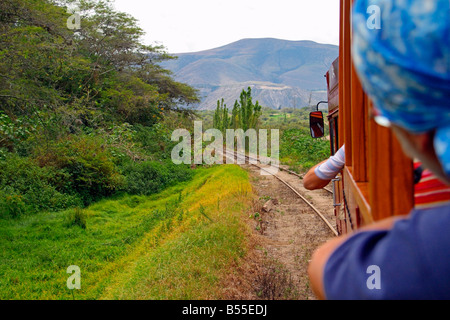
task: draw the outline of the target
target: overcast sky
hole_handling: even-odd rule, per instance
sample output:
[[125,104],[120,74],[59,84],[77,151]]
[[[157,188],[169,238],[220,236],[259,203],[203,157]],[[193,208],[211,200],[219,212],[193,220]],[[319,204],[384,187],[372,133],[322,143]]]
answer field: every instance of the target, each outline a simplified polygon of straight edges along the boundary
[[152,44],[159,43],[164,45],[170,53],[192,52],[214,48],[245,38],[263,38],[268,37],[289,40],[312,40],[320,43],[339,44],[339,0],[333,0],[115,0],[116,9],[130,14],[139,20],[139,25],[146,31],[145,44]]

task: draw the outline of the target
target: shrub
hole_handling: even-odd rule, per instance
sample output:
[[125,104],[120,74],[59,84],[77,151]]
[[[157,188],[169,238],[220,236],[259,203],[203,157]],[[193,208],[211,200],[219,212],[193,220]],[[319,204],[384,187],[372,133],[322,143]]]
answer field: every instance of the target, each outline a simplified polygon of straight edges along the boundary
[[54,211],[81,204],[77,196],[66,194],[58,189],[60,182],[66,177],[63,172],[59,172],[52,168],[42,168],[38,166],[36,162],[29,158],[23,158],[8,152],[4,160],[0,160],[0,166],[2,169],[0,172],[0,204],[3,216],[15,217],[21,214],[32,213],[42,210]]
[[36,126],[37,121],[32,118],[23,116],[13,119],[9,116],[0,110],[0,148],[4,148],[10,151],[19,149],[22,150],[27,149],[28,145],[25,141],[28,139],[32,132],[36,130],[37,124]]
[[111,156],[103,144],[101,138],[97,137],[83,136],[71,136],[57,143],[45,150],[39,150],[38,159],[40,166],[52,167],[64,172],[69,177],[64,186],[64,191],[77,195],[82,199],[85,206],[101,198],[112,194],[123,187],[124,180],[113,161]]
[[170,162],[163,163],[154,161],[145,161],[147,162],[135,163],[127,167],[124,171],[126,178],[126,191],[131,194],[144,195],[150,195],[159,192],[165,188],[179,182],[189,180],[192,176],[192,172],[186,165],[176,165]]
[[172,130],[162,123],[158,123],[150,127],[146,127],[139,125],[135,126],[136,132],[133,139],[141,148],[145,153],[150,154],[157,154],[159,159],[170,159],[171,155],[171,150],[177,143],[173,142],[171,139]]
[[6,218],[10,217],[15,218],[22,214],[24,214],[27,212],[27,208],[24,201],[23,202],[23,197],[19,194],[15,193],[14,190],[8,190],[0,190],[0,218]]

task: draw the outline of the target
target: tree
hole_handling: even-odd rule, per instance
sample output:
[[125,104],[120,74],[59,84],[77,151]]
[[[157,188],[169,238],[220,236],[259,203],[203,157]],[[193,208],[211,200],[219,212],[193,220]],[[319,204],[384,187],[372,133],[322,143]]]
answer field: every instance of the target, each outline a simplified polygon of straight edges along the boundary
[[[225,105],[222,109],[222,117],[223,131],[224,131],[229,128],[229,119],[228,110]],[[222,100],[222,105],[223,103],[223,98]]]
[[164,69],[159,65],[162,61],[176,58],[167,54],[162,46],[151,46],[142,44],[141,39],[144,33],[135,19],[127,14],[115,11],[109,0],[82,0],[77,3],[80,9],[81,29],[71,31],[67,26],[67,22],[71,15],[65,8],[75,2],[71,0],[5,0],[0,3],[0,109],[13,118],[23,115],[36,117],[37,111],[43,112],[40,117],[60,115],[62,128],[72,128],[76,122],[91,127],[103,126],[115,121],[153,125],[163,115],[162,111],[190,112],[184,106],[198,101],[197,91],[188,85],[173,80],[170,71]]
[[214,114],[213,121],[213,127],[223,132],[225,132],[227,128],[228,129],[230,124],[228,112],[228,109],[224,103],[224,99],[222,97],[222,101],[218,100],[217,103],[217,107]]
[[[115,10],[110,0],[0,0],[0,160],[4,168],[8,162],[12,173],[18,172],[23,188],[9,186],[11,179],[0,171],[0,180],[7,181],[6,185],[0,185],[0,203],[9,195],[26,196],[22,206],[40,208],[56,209],[74,205],[85,204],[123,189],[126,183],[124,176],[126,165],[142,160],[164,160],[171,142],[167,131],[172,131],[175,124],[169,129],[170,123],[180,123],[194,113],[185,106],[198,100],[197,91],[186,84],[175,81],[171,73],[159,64],[165,60],[176,58],[166,53],[164,47],[142,44],[141,39],[144,33],[133,17]],[[34,164],[26,176],[16,169],[21,158],[25,164]],[[76,14],[65,7],[77,4]],[[75,15],[76,29],[70,23]],[[41,177],[47,179],[49,183],[41,183]]]
[[249,86],[247,91],[243,90],[240,95],[240,103],[236,99],[231,114],[231,118],[229,115],[229,111],[224,103],[224,99],[217,101],[217,107],[214,114],[213,121],[213,127],[218,129],[224,132],[227,129],[242,129],[246,131],[251,128],[257,128],[259,119],[262,113],[258,100],[256,103],[252,103],[251,90]]
[[240,106],[237,100],[236,100],[232,110],[231,126],[233,130],[234,128],[235,130],[239,128],[240,120],[239,121],[240,115]]
[[243,90],[240,95],[240,104],[237,104],[240,111],[239,116],[240,124],[241,128],[245,131],[251,128],[256,128],[258,123],[259,118],[262,113],[261,108],[258,101],[253,105],[251,94],[251,89],[252,88],[248,87],[247,91]]

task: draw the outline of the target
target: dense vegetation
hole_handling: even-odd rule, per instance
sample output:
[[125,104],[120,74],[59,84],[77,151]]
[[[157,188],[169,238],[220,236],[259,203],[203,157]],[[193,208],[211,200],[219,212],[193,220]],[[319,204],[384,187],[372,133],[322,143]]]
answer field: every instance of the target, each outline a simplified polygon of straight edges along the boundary
[[[147,194],[158,191],[178,180],[187,180],[191,174],[187,168],[175,167],[169,162],[171,142],[170,137],[171,129],[190,122],[191,112],[178,106],[198,101],[196,90],[172,79],[170,72],[160,67],[159,62],[174,58],[166,53],[163,47],[141,44],[143,32],[131,16],[115,11],[110,1],[83,0],[77,3],[76,9],[72,0],[5,0],[0,3],[0,168],[0,216],[8,217],[45,210],[53,211],[76,206],[83,206],[121,191],[137,194]],[[148,186],[148,179],[154,180],[155,186]]]

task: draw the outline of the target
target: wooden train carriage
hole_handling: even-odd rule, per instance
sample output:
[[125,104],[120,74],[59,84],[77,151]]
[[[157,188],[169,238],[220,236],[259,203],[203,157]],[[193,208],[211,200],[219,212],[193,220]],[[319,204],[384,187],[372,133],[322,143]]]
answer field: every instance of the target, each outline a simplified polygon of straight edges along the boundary
[[371,117],[372,104],[362,87],[354,68],[352,61],[351,48],[351,16],[352,0],[340,0],[340,47],[339,58],[334,62],[326,76],[328,85],[329,116],[331,151],[333,155],[345,143],[345,167],[341,173],[333,182],[336,221],[338,230],[342,234],[355,230],[364,225],[394,215],[401,215],[408,214],[414,205],[413,161],[406,157],[400,145],[393,134],[389,129],[378,126]]

